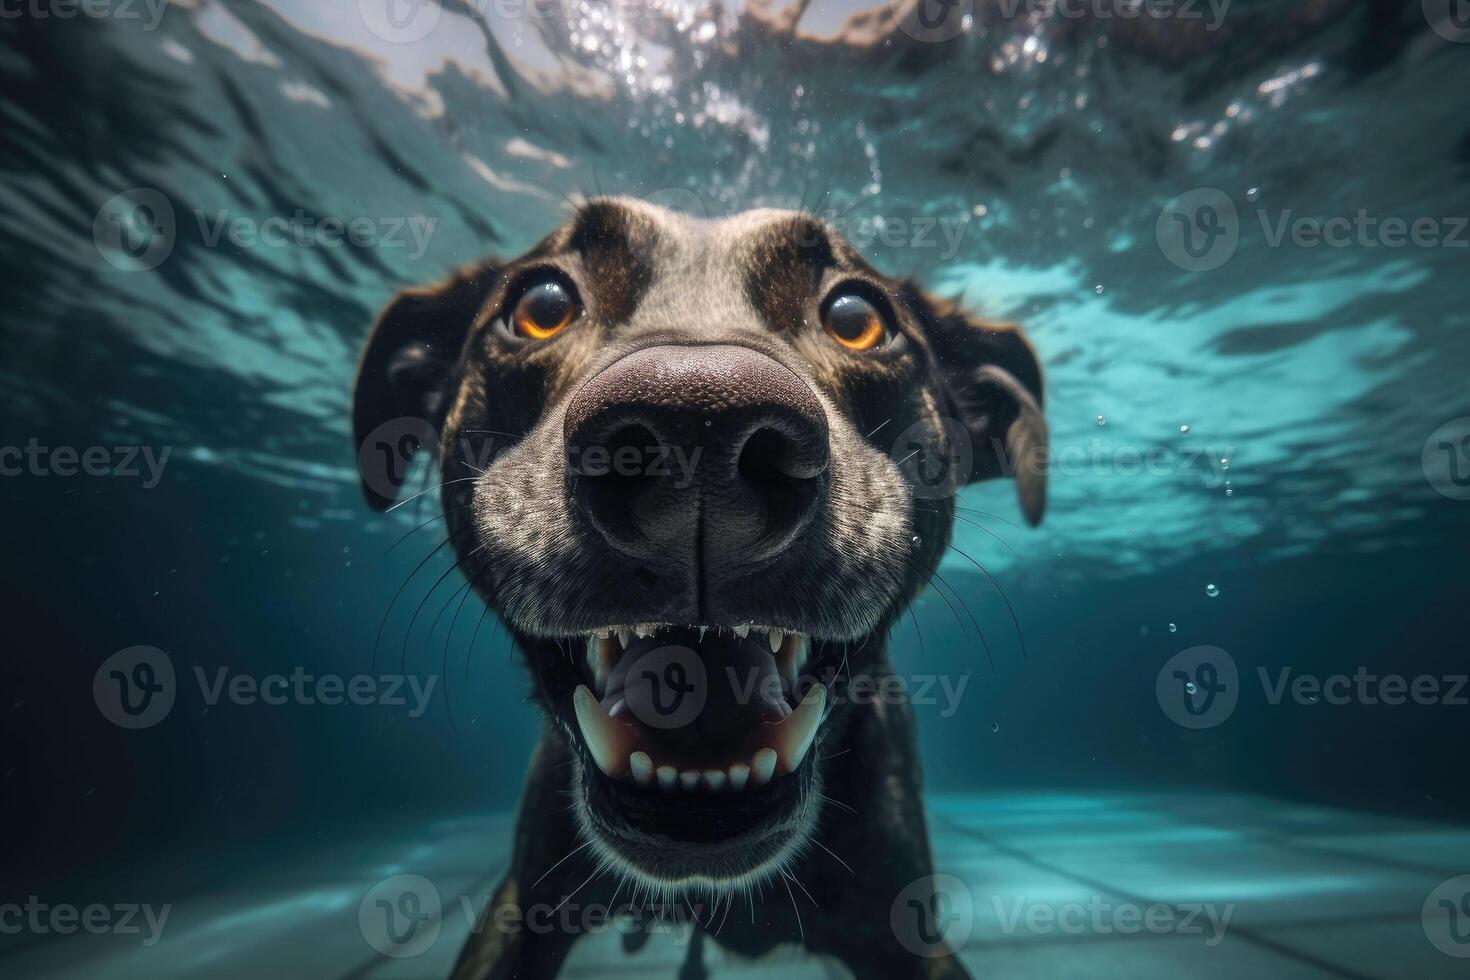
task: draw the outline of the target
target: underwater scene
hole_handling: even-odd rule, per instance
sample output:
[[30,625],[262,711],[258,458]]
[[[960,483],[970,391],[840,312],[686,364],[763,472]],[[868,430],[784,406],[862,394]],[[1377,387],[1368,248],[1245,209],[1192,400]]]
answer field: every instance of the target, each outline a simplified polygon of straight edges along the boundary
[[161,0],[0,1],[0,473],[10,629],[0,701],[0,976],[20,978],[1175,978],[1453,978],[1470,974],[1470,6],[1459,0]]

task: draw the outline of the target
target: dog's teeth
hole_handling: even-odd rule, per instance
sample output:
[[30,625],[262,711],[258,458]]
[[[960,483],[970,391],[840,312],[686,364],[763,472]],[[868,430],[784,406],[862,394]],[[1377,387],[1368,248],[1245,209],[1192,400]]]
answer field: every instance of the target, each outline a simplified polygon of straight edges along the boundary
[[654,777],[654,767],[650,756],[646,752],[638,751],[630,754],[629,759],[629,768],[634,779],[639,785],[648,786]]
[[740,763],[731,766],[728,771],[728,779],[731,789],[738,792],[744,789],[751,774],[751,767],[745,764]]
[[699,771],[690,770],[680,772],[678,776],[681,786],[686,790],[693,790],[699,782],[701,774]]
[[617,627],[616,632],[619,645],[621,650],[626,650],[630,643],[632,638],[632,631],[627,627]]
[[784,634],[782,630],[772,628],[768,634],[768,638],[770,649],[773,654],[777,654],[781,650]]
[[738,638],[745,639],[750,631],[750,625],[748,624],[733,627],[733,631]]
[[646,623],[636,624],[632,627],[632,632],[639,638],[647,638],[653,636],[658,628],[656,624]]
[[702,643],[709,626],[703,626],[703,625],[699,627],[699,641]]
[[771,748],[763,748],[754,755],[751,765],[749,782],[750,788],[758,788],[764,785],[769,781],[775,770],[777,759],[777,752]]
[[823,716],[827,692],[824,684],[813,684],[795,711],[779,723],[775,735],[775,748],[779,758],[781,773],[790,773],[799,767],[813,742]]
[[671,792],[675,787],[678,775],[676,770],[671,766],[666,765],[657,767],[656,774],[659,787],[663,792]]
[[726,771],[718,770],[706,770],[703,774],[704,781],[709,788],[716,791],[721,790],[725,784],[727,777]]
[[614,721],[603,709],[590,689],[585,685],[578,685],[573,695],[574,709],[580,731],[597,766],[609,777],[621,776],[626,770],[630,744],[635,735],[629,726]]

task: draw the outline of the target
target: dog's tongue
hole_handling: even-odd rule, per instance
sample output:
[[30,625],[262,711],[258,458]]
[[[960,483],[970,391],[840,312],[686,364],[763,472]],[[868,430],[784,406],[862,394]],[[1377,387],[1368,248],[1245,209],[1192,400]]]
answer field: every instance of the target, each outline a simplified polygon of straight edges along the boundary
[[681,741],[692,738],[713,746],[723,745],[765,721],[779,721],[791,713],[774,657],[766,643],[725,631],[680,627],[663,629],[653,636],[633,639],[612,668],[601,703],[613,718],[636,719],[644,728],[662,732]]

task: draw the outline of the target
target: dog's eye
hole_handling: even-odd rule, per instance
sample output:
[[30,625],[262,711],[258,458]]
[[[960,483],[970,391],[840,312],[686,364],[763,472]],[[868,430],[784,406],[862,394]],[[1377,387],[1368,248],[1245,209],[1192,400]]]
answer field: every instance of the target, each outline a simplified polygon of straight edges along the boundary
[[822,316],[823,326],[827,333],[845,348],[856,351],[867,351],[879,346],[884,340],[888,332],[884,318],[877,308],[865,298],[853,293],[844,293],[829,302]]
[[555,281],[547,281],[534,286],[522,295],[512,312],[511,323],[515,333],[523,337],[538,340],[550,338],[572,323],[580,311],[568,288]]

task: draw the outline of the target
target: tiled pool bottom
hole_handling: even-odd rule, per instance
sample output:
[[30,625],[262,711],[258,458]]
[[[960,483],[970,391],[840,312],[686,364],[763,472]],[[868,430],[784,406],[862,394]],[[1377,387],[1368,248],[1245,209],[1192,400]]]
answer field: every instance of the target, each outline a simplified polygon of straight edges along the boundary
[[[1127,980],[1153,978],[1445,978],[1470,976],[1470,959],[1452,957],[1431,942],[1470,956],[1470,944],[1455,946],[1446,907],[1425,925],[1426,900],[1444,881],[1470,872],[1470,829],[1257,798],[1219,794],[1030,793],[931,798],[930,816],[937,870],[965,883],[950,907],[950,935],[969,927],[961,954],[977,978]],[[0,962],[0,975],[11,977],[167,980],[171,978],[401,980],[445,977],[469,929],[474,911],[498,879],[511,833],[508,816],[447,819],[393,838],[345,839],[306,863],[261,868],[227,891],[176,900],[157,942],[145,947],[138,936],[86,935],[35,945]],[[422,874],[443,899],[437,938],[416,956],[389,959],[367,945],[358,911],[368,891],[389,876]],[[568,978],[675,978],[685,950],[674,935],[657,935],[637,954],[625,955],[615,930],[580,939],[563,973]],[[825,978],[846,976],[840,966],[791,952],[754,962],[734,960],[707,943],[705,959],[713,977]]]

